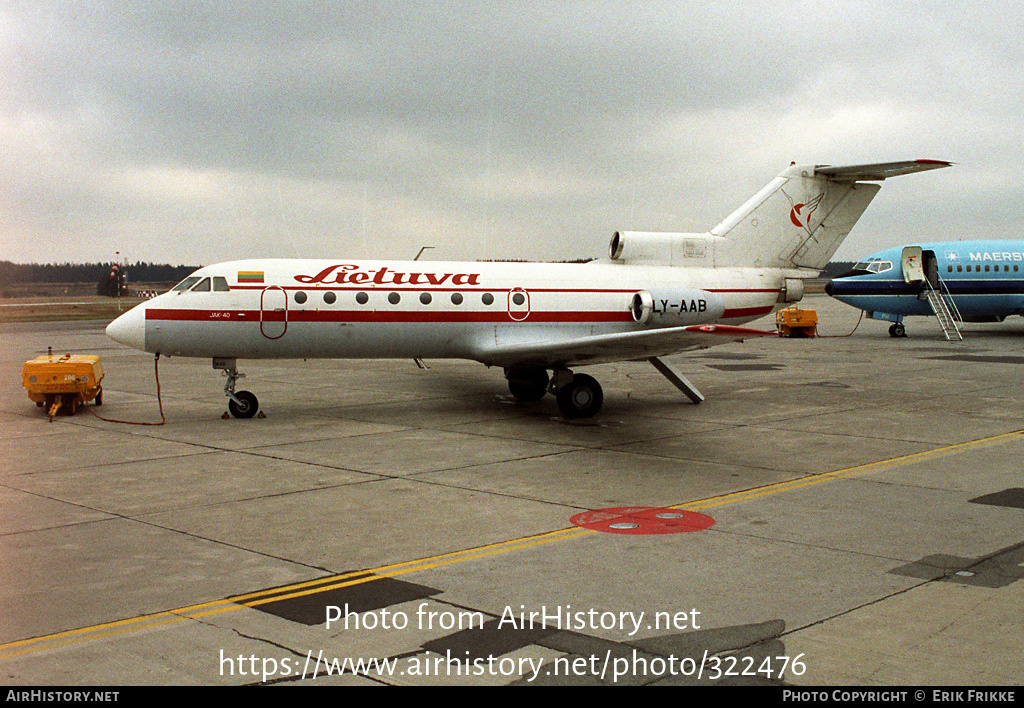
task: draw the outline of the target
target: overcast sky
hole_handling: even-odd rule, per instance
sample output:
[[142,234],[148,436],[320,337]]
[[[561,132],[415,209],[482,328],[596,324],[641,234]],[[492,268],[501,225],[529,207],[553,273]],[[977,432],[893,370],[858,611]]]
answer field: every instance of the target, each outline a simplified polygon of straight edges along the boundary
[[956,167],[889,180],[837,255],[848,260],[913,239],[1024,238],[1021,213],[1024,164],[1024,13],[1018,3],[869,1],[775,2],[438,2],[232,2],[41,2],[18,0],[0,8],[0,259],[18,262],[110,261],[118,251],[132,261],[202,264],[243,257],[410,258],[425,244],[432,259],[560,259],[603,255],[613,230],[707,231],[791,162],[841,164],[920,158],[952,160]]

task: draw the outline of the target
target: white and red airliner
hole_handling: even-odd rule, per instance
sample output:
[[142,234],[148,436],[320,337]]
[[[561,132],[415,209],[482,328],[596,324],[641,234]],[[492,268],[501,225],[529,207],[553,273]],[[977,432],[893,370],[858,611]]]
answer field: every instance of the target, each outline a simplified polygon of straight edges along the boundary
[[803,280],[819,274],[881,186],[873,183],[894,176],[945,167],[951,164],[933,159],[840,167],[793,164],[708,233],[615,232],[606,258],[582,264],[260,259],[220,263],[200,268],[168,292],[135,307],[112,322],[105,331],[114,340],[157,355],[211,357],[215,368],[226,371],[228,406],[235,417],[252,417],[259,408],[254,394],[236,390],[238,358],[464,358],[503,368],[512,394],[521,401],[533,401],[553,392],[565,417],[592,417],[603,404],[602,388],[592,377],[570,371],[576,366],[624,360],[648,360],[695,403],[704,396],[659,357],[771,333],[740,326],[803,298]]

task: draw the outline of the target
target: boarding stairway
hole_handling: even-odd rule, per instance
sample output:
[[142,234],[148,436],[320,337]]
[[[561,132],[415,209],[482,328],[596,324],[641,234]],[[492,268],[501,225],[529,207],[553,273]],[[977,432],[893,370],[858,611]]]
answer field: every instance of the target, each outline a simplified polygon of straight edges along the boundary
[[938,277],[939,288],[937,290],[928,280],[924,281],[927,285],[925,296],[930,305],[945,336],[948,341],[961,341],[963,337],[957,322],[962,323],[962,318],[944,282]]

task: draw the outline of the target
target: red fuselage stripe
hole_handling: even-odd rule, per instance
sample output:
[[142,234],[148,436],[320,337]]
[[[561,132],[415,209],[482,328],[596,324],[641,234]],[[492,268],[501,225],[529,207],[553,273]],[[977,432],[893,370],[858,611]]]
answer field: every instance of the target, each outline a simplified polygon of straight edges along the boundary
[[[477,311],[458,312],[362,311],[288,310],[287,317],[288,322],[358,322],[403,323],[428,322],[439,323],[458,322],[475,323],[516,321],[569,323],[574,322],[631,322],[633,318],[630,312],[553,311],[509,312],[504,310],[491,312]],[[146,309],[146,321],[241,322],[283,322],[286,313],[278,311],[237,310]],[[726,309],[721,319],[758,316],[772,312],[772,306]]]
[[[265,290],[269,288],[290,291],[299,291],[406,292],[483,292],[502,293],[507,292],[509,288],[461,287],[441,288],[437,287],[381,286],[361,286],[289,285],[285,286],[247,285],[233,285],[231,290]],[[614,294],[635,293],[644,288],[597,289],[593,288],[521,288],[521,290],[533,293],[610,293]],[[779,293],[779,288],[702,288],[694,286],[695,290],[718,293]]]
[[722,319],[726,319],[744,317],[751,317],[760,316],[772,312],[774,306],[768,306],[741,308],[727,309],[723,311]]
[[[377,322],[381,323],[444,322],[506,322],[527,319],[531,322],[627,322],[633,319],[629,312],[552,312],[533,311],[528,313],[509,312],[504,310],[489,312],[477,311],[455,312],[367,311],[288,310],[287,317],[288,322]],[[252,311],[164,309],[146,309],[146,321],[162,320],[168,321],[275,322],[285,321],[285,313],[272,311]]]

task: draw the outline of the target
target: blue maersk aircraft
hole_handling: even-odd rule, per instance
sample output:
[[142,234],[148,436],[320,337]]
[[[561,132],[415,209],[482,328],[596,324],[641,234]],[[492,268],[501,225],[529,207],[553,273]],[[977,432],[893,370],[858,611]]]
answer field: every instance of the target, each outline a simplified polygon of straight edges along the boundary
[[871,255],[826,285],[826,292],[836,299],[865,311],[873,319],[890,321],[889,336],[900,337],[907,335],[902,318],[913,315],[936,316],[947,339],[963,339],[958,325],[964,322],[1000,322],[1010,315],[1024,315],[1024,241],[982,240],[923,243],[891,248]]

